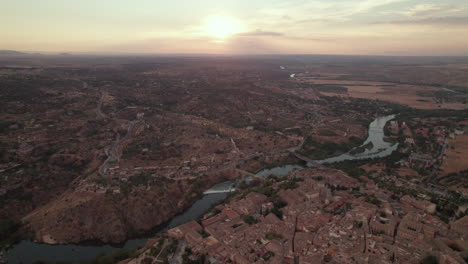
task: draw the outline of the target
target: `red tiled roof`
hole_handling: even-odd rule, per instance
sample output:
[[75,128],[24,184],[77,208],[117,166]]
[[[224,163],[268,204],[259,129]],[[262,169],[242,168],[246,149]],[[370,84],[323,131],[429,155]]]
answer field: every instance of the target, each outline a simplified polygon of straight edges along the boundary
[[230,219],[231,219],[231,220],[239,217],[239,214],[232,210],[228,208],[224,208],[222,212]]
[[203,229],[198,222],[194,221],[191,221],[181,226],[182,230],[183,229],[195,230],[201,232]]
[[205,227],[206,227],[213,224],[214,223],[220,220],[220,218],[219,214],[217,215],[216,215],[207,219],[202,221],[202,225]]

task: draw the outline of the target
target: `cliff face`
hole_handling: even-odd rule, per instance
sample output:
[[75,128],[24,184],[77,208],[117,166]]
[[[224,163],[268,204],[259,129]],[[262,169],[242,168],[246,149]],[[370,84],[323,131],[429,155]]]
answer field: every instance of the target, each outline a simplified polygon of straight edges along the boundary
[[88,241],[98,241],[108,243],[121,243],[131,237],[144,234],[164,223],[190,206],[200,193],[221,179],[217,176],[213,176],[192,184],[186,181],[175,181],[153,186],[137,187],[127,194],[85,192],[81,190],[69,191],[53,201],[35,210],[23,218],[26,230],[34,233],[34,237],[37,241],[52,244],[78,243]]

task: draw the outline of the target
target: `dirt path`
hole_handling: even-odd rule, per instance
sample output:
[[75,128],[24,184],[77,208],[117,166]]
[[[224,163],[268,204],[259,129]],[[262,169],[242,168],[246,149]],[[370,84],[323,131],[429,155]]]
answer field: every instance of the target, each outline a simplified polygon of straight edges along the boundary
[[173,256],[170,261],[170,264],[182,264],[183,259],[182,258],[182,254],[184,253],[186,245],[186,243],[183,239],[182,241],[179,241],[177,248]]
[[97,119],[103,119],[107,117],[102,111],[102,106],[105,95],[105,93],[104,92],[100,92],[101,94],[101,96],[98,102],[97,108],[96,109]]

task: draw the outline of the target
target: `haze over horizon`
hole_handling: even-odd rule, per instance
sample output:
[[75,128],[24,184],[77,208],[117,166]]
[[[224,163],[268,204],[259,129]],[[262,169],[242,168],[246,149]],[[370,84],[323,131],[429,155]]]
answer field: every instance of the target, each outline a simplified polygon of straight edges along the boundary
[[48,0],[42,1],[18,0],[14,1],[3,1],[0,16],[2,41],[0,49],[11,50],[53,52],[132,53],[180,54],[187,53],[222,54],[343,54],[350,55],[455,56],[468,55],[468,2],[461,0],[432,0],[426,1],[404,0],[384,0],[380,1],[360,0],[313,1],[286,0],[232,1],[180,1],[176,2],[141,0],[138,4],[122,0],[105,0],[97,2],[91,0],[71,1]]

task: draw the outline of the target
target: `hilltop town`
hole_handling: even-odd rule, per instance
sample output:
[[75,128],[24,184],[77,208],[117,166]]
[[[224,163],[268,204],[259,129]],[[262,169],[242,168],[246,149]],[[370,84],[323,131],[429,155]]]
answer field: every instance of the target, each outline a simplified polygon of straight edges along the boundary
[[[413,195],[403,195],[390,192],[371,179],[376,175],[353,178],[338,170],[330,169],[307,169],[293,172],[286,178],[268,178],[243,190],[231,197],[225,204],[219,205],[199,221],[192,221],[171,229],[159,240],[150,240],[136,261],[126,263],[148,263],[159,260],[164,262],[166,257],[185,258],[185,263],[202,258],[215,263],[419,263],[425,259],[436,258],[442,263],[464,263],[467,251],[466,239],[468,235],[466,227],[467,221],[466,217],[448,224],[435,216],[436,204]],[[175,242],[176,247],[170,247]]]

